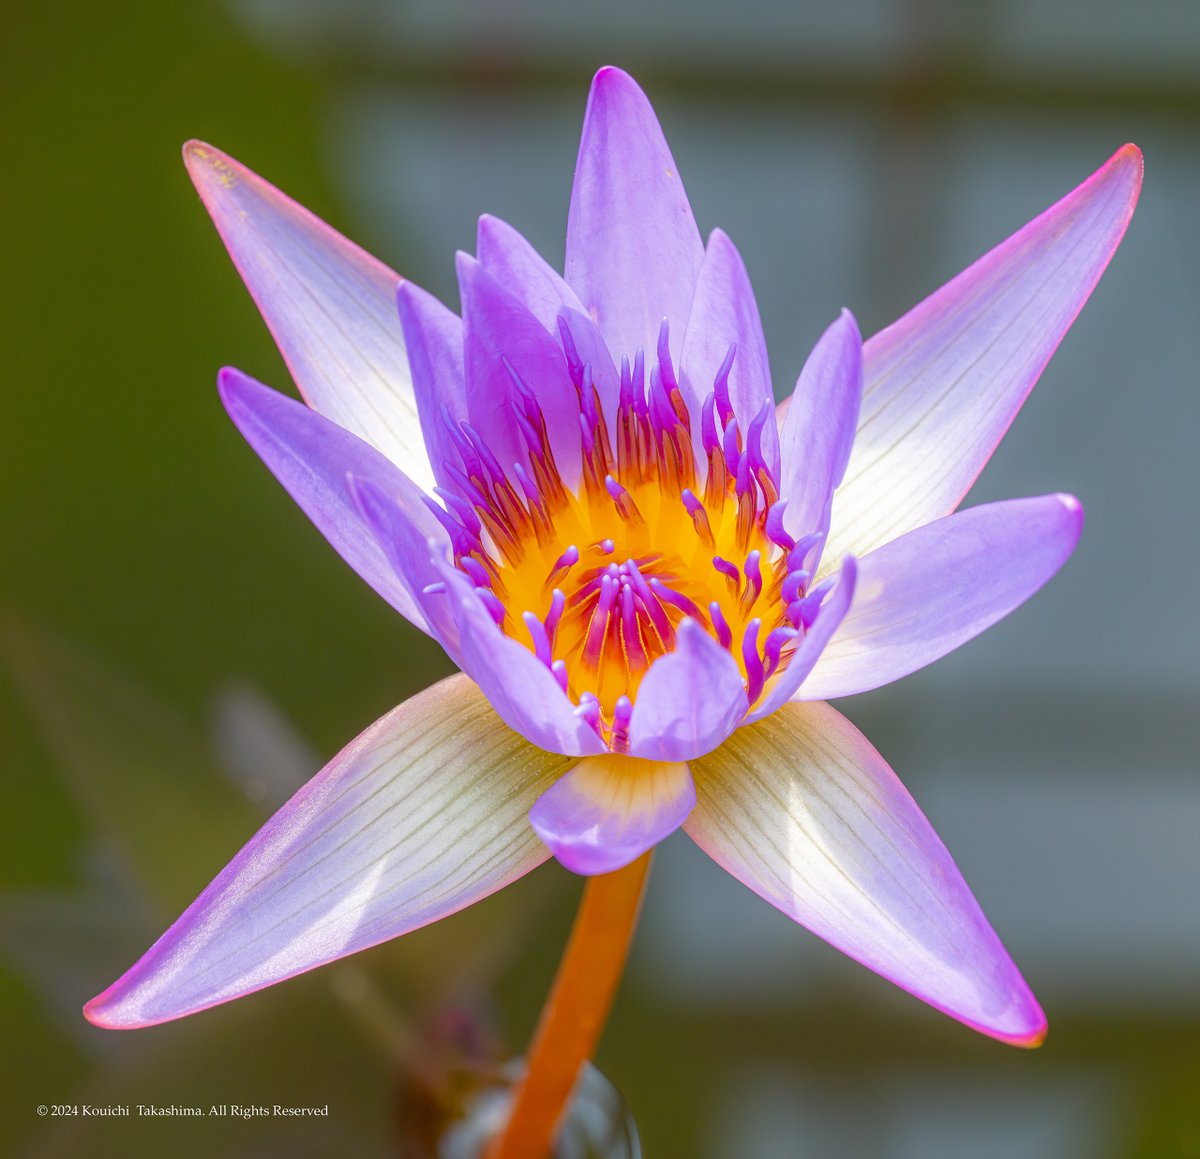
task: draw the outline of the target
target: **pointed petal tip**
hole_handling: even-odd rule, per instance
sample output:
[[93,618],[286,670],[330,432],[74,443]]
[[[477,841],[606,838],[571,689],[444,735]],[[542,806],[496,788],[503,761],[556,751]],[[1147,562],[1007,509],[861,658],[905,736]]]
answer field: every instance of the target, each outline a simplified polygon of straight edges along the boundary
[[601,87],[613,85],[620,85],[630,87],[641,93],[641,88],[629,73],[617,66],[606,65],[599,68],[593,77],[592,86],[593,91]]
[[182,147],[182,159],[195,188],[207,205],[215,186],[227,190],[232,188],[249,173],[240,163],[219,149],[199,139],[189,139]]
[[951,1011],[944,1011],[959,1019],[969,1028],[1006,1045],[1029,1050],[1040,1048],[1045,1041],[1048,1029],[1047,1019],[1031,992],[1026,989],[1023,996],[1024,1002],[1023,1017],[1016,1020],[1020,1028],[992,1026],[956,1015]]

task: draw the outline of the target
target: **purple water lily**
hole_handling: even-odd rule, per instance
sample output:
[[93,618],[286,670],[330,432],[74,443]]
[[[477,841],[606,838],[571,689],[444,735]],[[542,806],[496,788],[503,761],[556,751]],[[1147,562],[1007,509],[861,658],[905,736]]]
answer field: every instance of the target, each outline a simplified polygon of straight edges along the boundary
[[561,278],[510,225],[482,217],[475,256],[458,255],[462,318],[360,250],[248,170],[202,143],[186,147],[188,168],[308,405],[225,369],[220,394],[240,431],[350,566],[463,669],[377,721],[278,812],[147,954],[86,1009],[91,1021],[116,1028],[153,1024],[207,1008],[444,917],[497,890],[551,857],[585,875],[619,869],[681,826],[719,864],[793,919],[925,1001],[988,1035],[1025,1046],[1041,1041],[1045,1018],[940,841],[896,776],[865,738],[824,700],[876,688],[940,658],[1005,615],[1047,582],[1075,547],[1083,512],[1074,497],[1050,494],[955,511],[1118,246],[1141,188],[1141,154],[1128,145],[1073,192],[864,345],[848,311],[832,322],[803,368],[791,401],[775,408],[761,323],[745,267],[722,231],[703,242],[651,105],[631,78],[611,67],[595,77],[583,126]]

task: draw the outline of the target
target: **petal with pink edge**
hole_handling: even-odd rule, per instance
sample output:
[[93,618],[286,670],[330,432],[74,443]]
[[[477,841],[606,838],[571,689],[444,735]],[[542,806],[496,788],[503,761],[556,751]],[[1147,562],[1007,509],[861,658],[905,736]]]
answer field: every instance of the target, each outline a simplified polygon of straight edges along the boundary
[[543,863],[549,854],[527,824],[528,809],[569,765],[568,759],[540,751],[502,725],[480,691],[458,674],[411,699],[372,725],[283,806],[134,967],[84,1008],[90,1022],[113,1029],[153,1025],[211,1007],[431,923],[488,896]]
[[864,390],[858,431],[845,480],[834,499],[830,549],[835,558],[848,552],[861,557],[887,541],[954,510],[987,461],[1101,275],[1126,230],[1142,183],[1142,156],[1134,145],[1126,145],[1087,181],[864,345]]
[[696,793],[687,764],[640,760],[632,757],[609,754],[585,759],[571,769],[540,797],[529,813],[530,824],[561,863],[573,872],[589,875],[611,872],[627,865],[679,828],[695,805]]
[[217,383],[223,403],[241,433],[342,558],[385,600],[423,631],[430,631],[415,593],[397,572],[358,509],[347,475],[371,480],[401,508],[422,539],[446,539],[444,531],[425,505],[422,491],[375,448],[296,400],[273,390],[231,367],[221,370]]
[[1036,1046],[1045,1034],[1045,1016],[981,911],[947,851],[897,777],[862,735],[829,705],[792,703],[758,724],[739,730],[717,752],[692,763],[698,802],[684,829],[715,861],[767,901],[844,952],[930,1004],[983,1033],[1015,1045]]
[[985,630],[1027,600],[1055,574],[1074,550],[1083,526],[1083,506],[1072,495],[1053,495],[1004,501],[962,510],[892,541],[861,559],[858,588],[848,613],[796,695],[803,700],[820,700],[858,693],[890,683],[937,660]]
[[670,320],[672,354],[677,358],[704,252],[703,245],[676,166],[651,105],[635,81],[620,69],[603,67],[592,83],[583,127],[568,218],[564,276],[598,324],[616,360],[644,348],[648,361],[653,357],[663,316]]
[[240,274],[264,318],[304,398],[314,409],[371,444],[425,489],[432,485],[433,477],[420,430],[402,334],[394,299],[400,279],[395,273],[244,166],[207,144],[192,140],[183,149],[187,169]]
[[748,708],[745,684],[737,661],[694,620],[686,617],[677,627],[675,649],[655,659],[638,687],[630,724],[630,750],[635,756],[662,761],[684,761],[714,749],[737,727]]

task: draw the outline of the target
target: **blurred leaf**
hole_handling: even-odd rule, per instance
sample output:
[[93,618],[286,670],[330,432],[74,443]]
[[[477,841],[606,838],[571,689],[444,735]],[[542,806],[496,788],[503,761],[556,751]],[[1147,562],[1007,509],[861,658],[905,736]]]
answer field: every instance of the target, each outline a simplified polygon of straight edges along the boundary
[[252,806],[219,775],[200,735],[180,717],[131,686],[82,651],[11,617],[0,627],[0,658],[94,829],[129,861],[131,877],[164,912],[176,912],[256,829],[260,820]]
[[213,710],[212,732],[222,771],[250,800],[269,812],[275,811],[320,769],[321,763],[314,750],[278,708],[254,686],[243,681],[226,685],[218,696]]

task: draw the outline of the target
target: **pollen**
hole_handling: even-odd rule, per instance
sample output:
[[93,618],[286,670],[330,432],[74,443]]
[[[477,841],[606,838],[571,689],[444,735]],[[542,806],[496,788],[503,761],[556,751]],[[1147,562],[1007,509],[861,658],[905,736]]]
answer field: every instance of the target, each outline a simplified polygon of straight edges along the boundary
[[565,325],[562,345],[578,401],[581,463],[576,486],[564,484],[534,388],[507,366],[514,384],[513,413],[527,448],[527,460],[506,473],[471,426],[444,418],[460,462],[446,467],[458,493],[438,489],[445,507],[430,505],[450,534],[455,560],[503,632],[526,646],[548,667],[579,711],[615,753],[623,751],[639,684],[654,661],[673,650],[679,625],[686,617],[696,621],[739,663],[751,705],[786,664],[812,617],[809,575],[802,567],[813,544],[793,540],[784,529],[777,479],[763,448],[763,431],[775,419],[769,404],[742,429],[729,396],[729,377],[737,351],[731,347],[703,404],[690,410],[673,369],[665,320],[649,375],[643,351],[622,360],[619,394],[606,411],[588,366],[581,364]]

